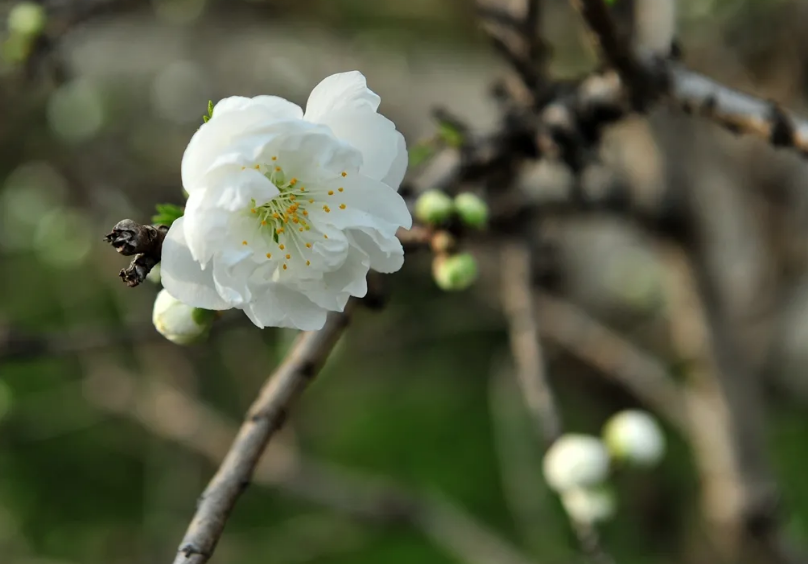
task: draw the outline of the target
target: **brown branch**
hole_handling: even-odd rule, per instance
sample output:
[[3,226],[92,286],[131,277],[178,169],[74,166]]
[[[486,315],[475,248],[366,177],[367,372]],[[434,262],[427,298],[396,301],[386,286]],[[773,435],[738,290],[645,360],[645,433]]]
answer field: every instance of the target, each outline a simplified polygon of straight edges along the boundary
[[332,313],[321,331],[302,333],[287,357],[265,384],[256,400],[248,411],[246,419],[217,472],[201,496],[196,513],[181,543],[174,564],[202,564],[210,558],[223,531],[226,521],[238,498],[248,484],[258,461],[272,436],[281,428],[293,403],[315,377],[349,323],[352,307],[350,302],[344,313]]
[[572,304],[545,293],[539,293],[536,302],[536,310],[541,313],[543,321],[539,329],[541,336],[566,349],[576,356],[600,370],[603,375],[613,379],[648,407],[680,430],[688,430],[688,422],[683,411],[685,398],[673,380],[666,366],[654,356],[642,350],[632,343]]
[[562,424],[552,389],[547,380],[535,309],[532,298],[530,258],[529,250],[523,243],[509,241],[503,243],[501,271],[501,296],[504,312],[507,319],[510,344],[512,353],[516,366],[516,373],[526,402],[538,434],[542,437],[546,446],[551,444],[562,434]]
[[[277,488],[289,495],[330,508],[355,520],[385,525],[407,525],[420,530],[448,553],[469,564],[531,564],[530,559],[496,533],[453,504],[426,494],[414,492],[381,478],[362,474],[300,456],[281,443],[272,443],[267,454],[255,468],[253,479],[256,483]],[[115,400],[115,394],[95,393],[87,395],[95,406],[105,411],[133,419],[156,436],[175,442],[192,451],[199,453],[215,465],[225,456],[229,442],[236,433],[236,428],[216,411],[159,380],[151,380],[136,396]],[[115,389],[134,390],[137,379],[115,370],[103,369],[97,378]],[[196,423],[194,432],[188,433],[188,421]]]
[[[537,433],[543,440],[545,450],[563,433],[562,421],[551,387],[548,382],[539,335],[539,326],[533,300],[530,251],[525,243],[506,239],[502,244],[501,285],[501,298],[508,325],[509,338],[516,367],[517,378]],[[593,562],[606,564],[614,562],[601,545],[597,531],[592,525],[570,519],[580,550]]]

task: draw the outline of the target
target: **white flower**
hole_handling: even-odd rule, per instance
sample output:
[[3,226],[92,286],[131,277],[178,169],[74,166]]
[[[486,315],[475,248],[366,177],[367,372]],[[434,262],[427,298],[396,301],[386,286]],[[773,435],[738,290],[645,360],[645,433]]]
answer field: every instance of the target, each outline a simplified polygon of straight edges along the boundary
[[614,493],[611,489],[602,486],[591,488],[577,488],[565,491],[561,495],[561,501],[568,515],[574,520],[580,523],[591,524],[606,521],[614,515],[616,508],[616,501]]
[[164,287],[174,296],[188,305],[213,310],[241,308],[256,325],[316,330],[322,328],[328,311],[342,311],[350,296],[365,296],[368,268],[387,273],[401,269],[404,250],[395,235],[398,227],[411,228],[412,218],[397,190],[407,167],[407,153],[404,140],[392,122],[375,112],[381,99],[366,87],[365,77],[357,71],[327,77],[310,93],[305,114],[299,106],[275,96],[233,97],[222,100],[214,107],[212,118],[199,129],[189,143],[182,160],[182,184],[189,195],[184,216],[174,222],[163,244],[161,274]]
[[152,320],[157,331],[169,340],[175,343],[184,345],[193,343],[204,337],[208,332],[216,315],[212,311],[198,309],[177,300],[163,288],[158,294],[154,304]]
[[651,467],[658,462],[664,454],[665,448],[665,438],[655,419],[648,413],[638,410],[625,410],[611,417],[604,427],[603,436],[611,454],[617,459],[626,461],[641,466]]
[[586,435],[576,434],[566,434],[555,441],[548,450],[543,461],[543,467],[545,480],[551,488],[559,492],[576,488],[587,487],[602,483],[608,477],[609,467],[609,457],[606,448],[598,438]]

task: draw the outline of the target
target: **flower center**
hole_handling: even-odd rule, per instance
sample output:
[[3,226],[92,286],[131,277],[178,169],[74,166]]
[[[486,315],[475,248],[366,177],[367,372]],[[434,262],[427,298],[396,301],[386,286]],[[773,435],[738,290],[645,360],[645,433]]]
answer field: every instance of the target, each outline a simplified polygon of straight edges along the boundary
[[[278,273],[310,266],[315,257],[312,253],[314,247],[324,243],[329,236],[313,225],[307,207],[323,203],[318,196],[334,195],[336,191],[315,186],[307,188],[303,181],[295,177],[289,177],[277,161],[277,157],[272,157],[272,164],[256,164],[252,167],[265,175],[278,189],[280,193],[269,201],[262,203],[252,200],[247,215],[257,220],[260,224],[258,231],[261,241],[256,245],[253,241],[243,240],[242,245],[254,246],[254,252],[263,254],[268,261],[278,261]],[[326,203],[321,208],[326,213],[331,213],[331,207]],[[340,210],[346,209],[345,203],[334,206]],[[339,187],[337,191],[342,193],[345,188]]]

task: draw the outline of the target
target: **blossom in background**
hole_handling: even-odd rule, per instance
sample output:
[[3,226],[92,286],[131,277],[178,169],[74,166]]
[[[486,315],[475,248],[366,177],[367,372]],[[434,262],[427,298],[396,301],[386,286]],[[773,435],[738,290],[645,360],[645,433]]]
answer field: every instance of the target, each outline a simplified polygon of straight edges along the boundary
[[561,492],[578,488],[586,488],[603,483],[608,478],[609,468],[609,456],[605,445],[596,437],[586,435],[569,433],[562,436],[553,443],[545,455],[543,462],[544,477],[549,486],[556,491]]
[[604,426],[603,433],[604,440],[611,454],[615,459],[639,466],[649,467],[654,465],[660,461],[665,451],[665,438],[655,419],[648,413],[638,410],[625,410],[611,417]]
[[212,117],[193,135],[182,160],[183,187],[189,195],[184,216],[173,223],[163,244],[161,277],[164,287],[176,298],[189,305],[212,310],[241,308],[258,327],[275,326],[314,330],[322,327],[328,311],[342,311],[350,296],[365,296],[368,269],[389,273],[401,269],[404,250],[395,235],[399,227],[410,228],[412,219],[405,203],[397,191],[408,165],[405,141],[392,122],[376,112],[381,99],[367,87],[364,75],[355,71],[326,77],[310,94],[305,112],[294,103],[272,96],[226,98],[213,107]]
[[616,498],[612,489],[604,486],[598,486],[589,488],[574,488],[561,493],[561,500],[565,510],[570,517],[577,522],[587,524],[592,524],[606,521],[612,518],[616,511]]

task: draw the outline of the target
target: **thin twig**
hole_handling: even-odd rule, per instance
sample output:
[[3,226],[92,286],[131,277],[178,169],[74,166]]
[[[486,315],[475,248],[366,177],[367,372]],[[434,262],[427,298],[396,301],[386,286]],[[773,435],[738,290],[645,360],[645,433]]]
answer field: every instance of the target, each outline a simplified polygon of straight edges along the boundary
[[[545,450],[561,435],[563,428],[561,417],[552,390],[548,382],[540,340],[536,309],[533,300],[530,251],[525,243],[512,240],[502,242],[501,292],[503,307],[508,323],[508,331],[518,379],[526,403],[537,433],[543,440]],[[580,549],[592,562],[605,564],[614,562],[601,545],[597,531],[592,525],[570,519]]]
[[682,431],[688,428],[687,420],[683,412],[684,398],[664,363],[651,354],[644,351],[579,308],[570,303],[545,293],[539,293],[536,300],[536,310],[540,312],[544,321],[539,328],[540,335],[566,349],[574,355],[600,370],[603,375],[613,379],[648,407],[662,416],[670,423]]
[[552,390],[547,380],[535,309],[532,298],[529,249],[523,243],[508,241],[503,244],[501,270],[502,274],[501,287],[502,304],[508,323],[510,343],[516,367],[516,373],[537,432],[549,447],[562,433],[562,425]]
[[290,353],[266,383],[248,412],[247,417],[220,467],[200,498],[197,510],[181,543],[174,564],[202,564],[210,558],[223,531],[228,517],[240,495],[248,485],[256,465],[273,434],[281,428],[292,404],[317,374],[349,323],[352,305],[350,303],[344,313],[332,313],[321,331],[303,333],[297,340]]
[[[272,456],[263,458],[254,470],[254,482],[279,489],[289,495],[330,508],[356,520],[384,525],[408,525],[420,530],[448,553],[469,564],[531,564],[530,559],[496,533],[454,504],[430,495],[411,491],[388,480],[319,462],[290,451],[288,445],[273,443],[269,451]],[[169,385],[152,379],[135,397],[113,400],[114,394],[97,393],[88,395],[95,406],[105,411],[133,419],[156,436],[175,442],[206,457],[213,464],[218,463],[226,453],[228,441],[237,433],[235,427],[215,410]],[[136,379],[121,372],[105,369],[100,379],[109,387],[110,380],[117,381],[116,389],[134,390]],[[194,432],[188,432],[190,422]]]

